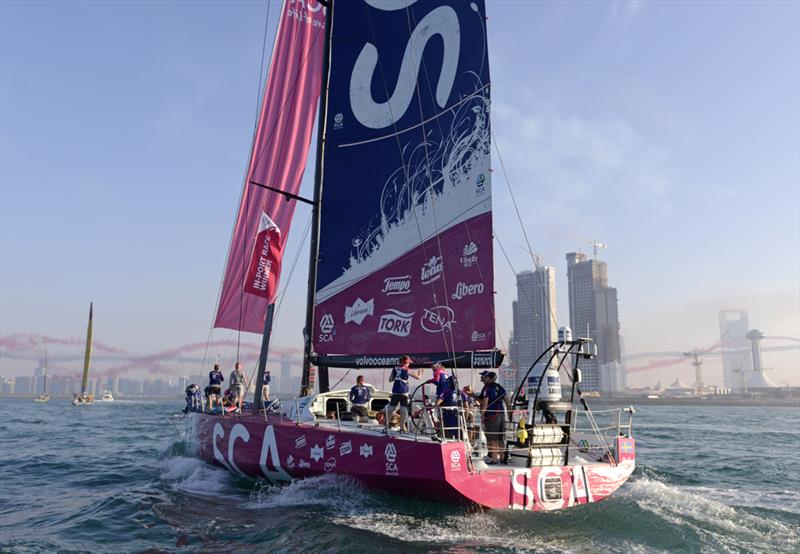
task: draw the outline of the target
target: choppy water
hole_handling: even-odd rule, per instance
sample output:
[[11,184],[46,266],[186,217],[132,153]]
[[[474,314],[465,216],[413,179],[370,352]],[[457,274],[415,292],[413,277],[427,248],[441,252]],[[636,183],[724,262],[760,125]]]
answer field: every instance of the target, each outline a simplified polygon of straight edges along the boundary
[[748,552],[800,552],[800,408],[646,407],[634,419],[639,466],[630,482],[607,501],[554,513],[468,512],[463,509],[397,498],[367,491],[344,479],[327,476],[283,486],[269,486],[242,479],[192,458],[169,419],[179,403],[117,403],[75,408],[60,400],[41,405],[28,400],[0,400],[0,453],[2,460],[0,495],[0,548],[5,551],[90,551],[94,552],[183,551],[389,552],[394,551],[476,552]]

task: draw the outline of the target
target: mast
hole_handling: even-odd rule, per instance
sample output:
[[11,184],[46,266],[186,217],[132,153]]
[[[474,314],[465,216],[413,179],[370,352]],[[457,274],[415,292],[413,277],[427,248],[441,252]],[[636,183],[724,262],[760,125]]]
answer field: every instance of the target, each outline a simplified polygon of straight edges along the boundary
[[46,395],[47,385],[47,349],[45,349],[44,364],[44,374],[43,395]]
[[[305,396],[311,393],[311,371],[312,361],[314,308],[317,279],[317,266],[319,254],[319,243],[321,212],[321,204],[323,181],[325,130],[327,118],[329,76],[332,29],[333,0],[320,0],[326,10],[324,54],[323,59],[323,75],[322,80],[323,90],[320,96],[320,106],[318,114],[318,127],[316,151],[316,162],[314,184],[314,192],[312,210],[312,224],[310,240],[309,267],[306,319],[304,333],[304,350],[303,369],[300,396]],[[327,368],[320,370],[320,390],[328,387]]]
[[81,396],[85,396],[88,382],[88,374],[90,363],[92,340],[93,314],[93,305],[90,301],[90,307],[88,323],[86,344],[85,351],[84,365],[82,377],[81,392]]
[[265,371],[269,348],[275,304],[271,302],[268,307],[265,321],[265,325],[258,365],[258,370],[254,395],[254,406],[256,411],[260,410],[263,406],[263,399],[262,390]]

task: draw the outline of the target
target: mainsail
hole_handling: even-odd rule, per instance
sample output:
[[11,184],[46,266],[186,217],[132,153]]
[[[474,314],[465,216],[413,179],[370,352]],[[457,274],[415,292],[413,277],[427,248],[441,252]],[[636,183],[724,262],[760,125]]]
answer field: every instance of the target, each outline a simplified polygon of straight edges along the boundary
[[274,301],[277,291],[283,253],[296,203],[292,198],[298,193],[305,168],[321,85],[325,18],[323,6],[315,2],[287,0],[283,6],[269,72],[241,199],[232,237],[214,327],[262,333],[267,306]]
[[488,59],[483,1],[356,0],[336,3],[333,11],[329,87],[325,136],[320,242],[312,344],[317,354],[448,353],[492,349],[495,344],[494,327]]

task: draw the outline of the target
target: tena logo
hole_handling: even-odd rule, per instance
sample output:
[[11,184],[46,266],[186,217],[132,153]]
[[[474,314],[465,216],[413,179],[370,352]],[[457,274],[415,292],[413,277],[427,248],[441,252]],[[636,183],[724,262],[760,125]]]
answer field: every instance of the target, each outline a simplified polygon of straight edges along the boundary
[[484,283],[467,284],[463,282],[459,282],[456,287],[455,292],[450,296],[454,300],[460,300],[468,296],[471,296],[483,293],[485,288]]
[[477,245],[473,242],[471,242],[464,246],[462,255],[459,260],[463,268],[468,268],[476,264],[478,259],[477,255],[478,249]]
[[381,291],[385,296],[407,294],[411,291],[411,275],[403,275],[405,276],[388,277],[384,279],[384,285]]
[[334,458],[330,458],[325,462],[324,466],[324,470],[325,472],[329,472],[333,471],[336,467],[336,459]]
[[433,333],[442,332],[445,330],[452,331],[452,326],[455,322],[454,317],[454,312],[449,306],[436,306],[429,309],[424,309],[420,320],[420,325],[426,332]]
[[352,306],[345,307],[344,319],[345,323],[353,322],[360,325],[367,316],[372,316],[374,312],[374,299],[365,302],[359,296]]
[[332,315],[327,313],[321,317],[320,322],[320,329],[319,342],[332,342],[335,336],[335,324],[334,319]]
[[412,319],[414,312],[407,313],[392,309],[387,309],[380,319],[378,329],[378,333],[386,333],[401,337],[406,337],[410,334]]
[[433,256],[421,267],[421,280],[422,284],[429,284],[438,280],[441,276],[443,265],[441,256]]

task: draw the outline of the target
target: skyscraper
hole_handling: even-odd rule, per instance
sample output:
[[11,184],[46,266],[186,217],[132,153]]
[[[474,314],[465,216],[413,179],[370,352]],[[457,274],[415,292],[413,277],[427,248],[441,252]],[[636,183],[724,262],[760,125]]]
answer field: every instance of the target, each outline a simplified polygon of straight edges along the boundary
[[523,271],[517,275],[517,300],[512,303],[513,323],[512,336],[509,345],[510,362],[518,368],[526,369],[557,339],[555,272],[554,267],[544,266],[532,271]]
[[748,374],[753,370],[753,366],[750,347],[750,343],[746,337],[749,327],[748,312],[744,310],[720,310],[719,315],[720,337],[722,348],[723,376],[724,386],[741,393]]
[[[591,337],[597,345],[598,353],[596,358],[589,360],[581,360],[580,365],[583,369],[583,390],[614,392],[620,379],[610,373],[609,367],[620,372],[620,331],[617,290],[608,286],[607,263],[594,259],[587,259],[585,254],[573,252],[566,255],[568,266],[568,284],[570,323],[574,337]],[[605,371],[600,371],[602,365]]]

